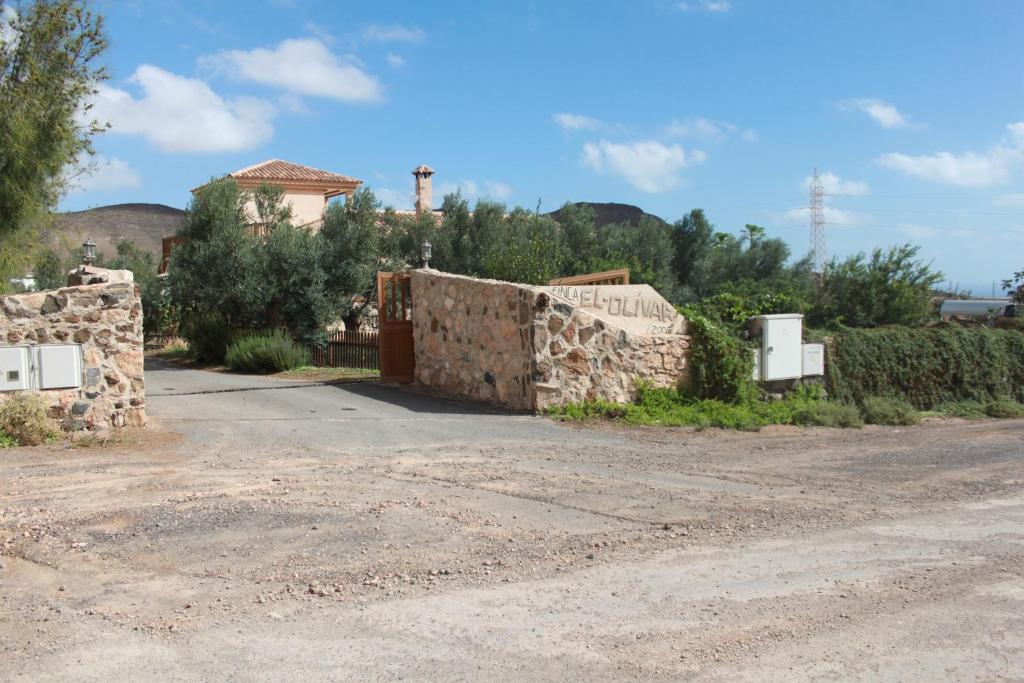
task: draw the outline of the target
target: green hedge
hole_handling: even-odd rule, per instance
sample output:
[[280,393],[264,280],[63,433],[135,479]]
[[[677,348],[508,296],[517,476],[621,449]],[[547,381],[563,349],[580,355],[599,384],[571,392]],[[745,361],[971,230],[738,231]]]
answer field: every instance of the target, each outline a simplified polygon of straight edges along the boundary
[[827,386],[831,398],[864,406],[865,399],[874,396],[904,399],[919,409],[929,410],[941,404],[959,401],[988,401],[1010,399],[1024,403],[1024,333],[1011,330],[987,329],[969,329],[951,326],[939,328],[905,328],[849,329],[835,334],[827,340]]

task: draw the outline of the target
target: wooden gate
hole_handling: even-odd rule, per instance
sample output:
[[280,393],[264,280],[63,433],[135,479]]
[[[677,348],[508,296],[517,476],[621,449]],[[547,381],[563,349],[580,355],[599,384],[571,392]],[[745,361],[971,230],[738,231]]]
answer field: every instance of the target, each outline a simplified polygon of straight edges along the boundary
[[412,319],[411,278],[407,273],[379,272],[377,278],[378,313],[379,329],[379,356],[381,380],[386,382],[409,383],[414,382],[415,361]]

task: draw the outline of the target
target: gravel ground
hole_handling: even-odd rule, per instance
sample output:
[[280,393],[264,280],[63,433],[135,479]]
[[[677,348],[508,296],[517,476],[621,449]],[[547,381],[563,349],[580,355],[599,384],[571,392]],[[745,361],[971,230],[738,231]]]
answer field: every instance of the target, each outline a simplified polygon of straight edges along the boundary
[[775,679],[1022,680],[1024,668],[1024,421],[935,421],[918,427],[851,430],[771,428],[755,434],[593,426],[581,428],[413,396],[376,384],[333,385],[229,376],[156,366],[147,374],[154,425],[111,444],[0,451],[0,678],[13,680],[210,679],[614,680],[622,678],[736,680]]

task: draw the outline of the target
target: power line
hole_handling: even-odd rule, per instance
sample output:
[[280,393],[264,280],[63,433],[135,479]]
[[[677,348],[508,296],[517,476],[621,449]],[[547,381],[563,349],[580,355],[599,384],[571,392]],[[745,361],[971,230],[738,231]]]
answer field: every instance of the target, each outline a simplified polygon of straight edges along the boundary
[[913,214],[917,213],[950,214],[962,214],[966,217],[971,216],[995,216],[1018,217],[1024,217],[1024,213],[994,212],[983,212],[968,210],[916,209],[887,209],[865,208],[861,211],[876,213],[908,213]]
[[986,196],[968,196],[946,195],[912,195],[890,194],[878,194],[874,193],[864,194],[842,193],[831,193],[827,196],[844,197],[873,198],[919,199],[961,201],[998,201],[1006,198],[1006,195]]
[[961,232],[970,232],[976,235],[997,234],[1024,234],[1024,227],[1020,228],[979,228],[919,226],[906,224],[898,225],[872,224],[850,223],[848,224],[836,224],[846,228],[867,229],[907,230],[917,227],[927,230],[931,230],[938,233]]

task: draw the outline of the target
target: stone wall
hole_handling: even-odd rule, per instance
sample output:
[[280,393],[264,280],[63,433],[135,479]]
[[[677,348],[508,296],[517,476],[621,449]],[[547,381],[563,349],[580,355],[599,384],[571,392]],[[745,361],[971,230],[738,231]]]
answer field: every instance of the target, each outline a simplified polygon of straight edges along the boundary
[[417,382],[471,399],[523,410],[533,410],[533,389],[530,377],[533,357],[531,336],[534,325],[537,294],[531,288],[492,280],[483,280],[426,270],[414,270],[412,274],[413,323]]
[[681,334],[648,336],[630,333],[569,304],[553,299],[546,301],[547,295],[540,293],[542,311],[533,324],[534,353],[532,378],[535,392],[533,409],[540,410],[552,406],[592,399],[621,403],[629,402],[635,395],[636,381],[642,379],[658,387],[674,387],[685,381],[690,337]]
[[[145,424],[145,398],[143,362],[142,306],[137,286],[130,282],[108,282],[19,295],[0,296],[0,345],[59,343],[81,343],[83,352],[84,383],[82,388],[41,391],[50,403],[52,415],[71,431]],[[0,402],[10,394],[0,392]]]
[[413,318],[417,382],[446,392],[515,409],[535,410],[587,399],[627,402],[634,397],[636,380],[645,379],[656,386],[676,386],[686,378],[689,338],[683,334],[649,335],[631,333],[539,287],[470,278],[425,270],[412,271]]

